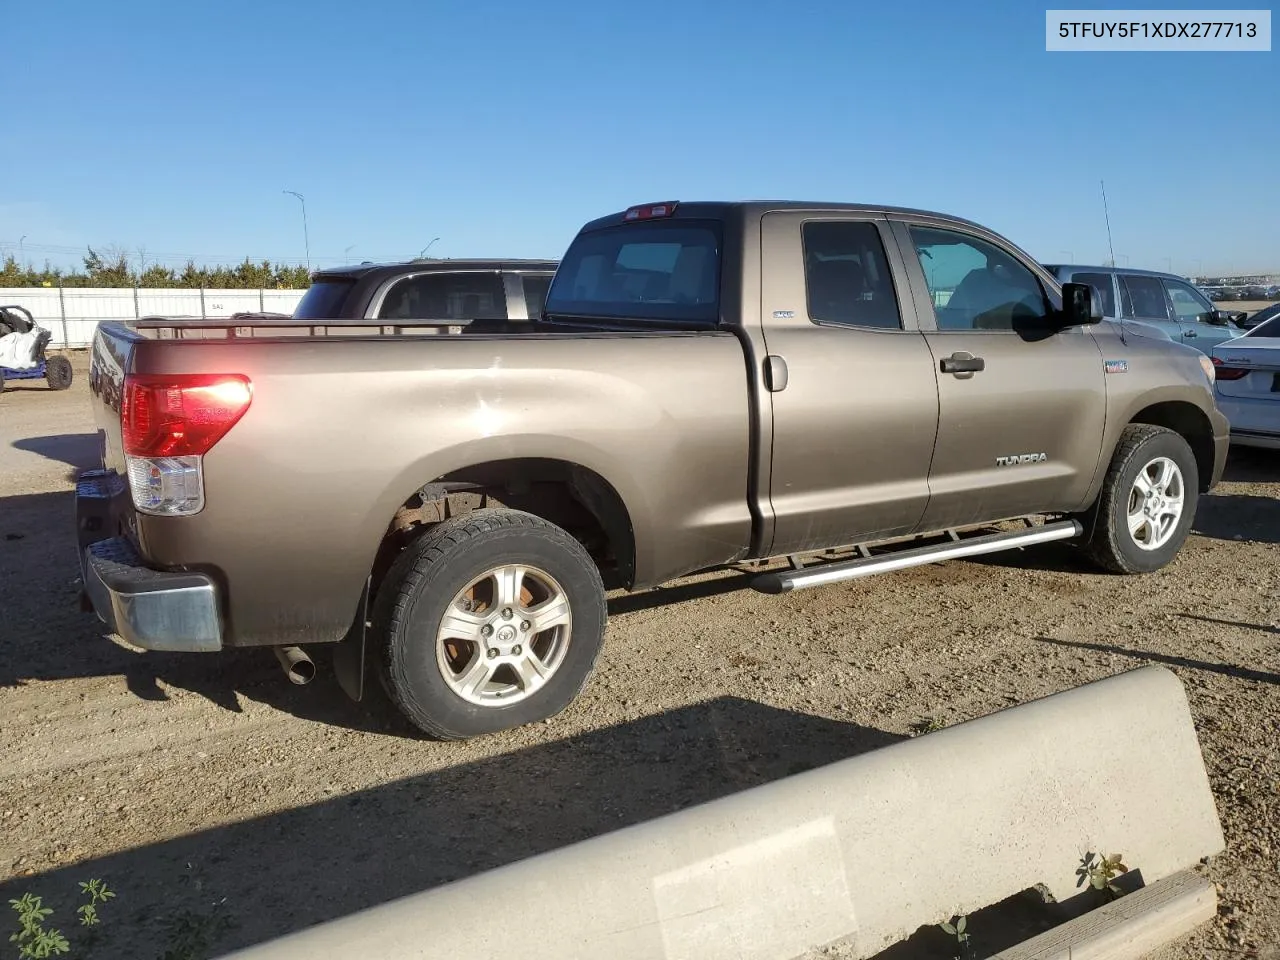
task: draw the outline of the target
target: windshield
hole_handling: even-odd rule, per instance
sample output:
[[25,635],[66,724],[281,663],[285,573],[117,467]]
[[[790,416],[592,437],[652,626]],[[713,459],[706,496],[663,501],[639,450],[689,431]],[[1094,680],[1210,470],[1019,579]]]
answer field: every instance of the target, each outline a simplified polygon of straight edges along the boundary
[[720,224],[712,221],[667,220],[624,224],[578,235],[563,258],[547,296],[546,313],[553,315],[715,324],[719,315]]
[[293,319],[335,319],[341,317],[341,309],[346,297],[355,284],[355,280],[348,278],[326,278],[315,281],[308,289],[297,305],[292,315]]

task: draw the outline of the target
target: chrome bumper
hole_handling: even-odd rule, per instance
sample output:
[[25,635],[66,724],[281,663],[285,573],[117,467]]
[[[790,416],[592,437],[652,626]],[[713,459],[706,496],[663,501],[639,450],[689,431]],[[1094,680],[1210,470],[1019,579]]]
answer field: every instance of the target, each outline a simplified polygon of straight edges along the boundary
[[111,520],[120,490],[107,474],[96,472],[82,476],[77,485],[77,523],[82,581],[93,610],[108,628],[132,646],[154,651],[213,652],[222,650],[222,627],[216,587],[212,579],[203,573],[158,571],[146,565],[126,536],[101,536],[116,529]]

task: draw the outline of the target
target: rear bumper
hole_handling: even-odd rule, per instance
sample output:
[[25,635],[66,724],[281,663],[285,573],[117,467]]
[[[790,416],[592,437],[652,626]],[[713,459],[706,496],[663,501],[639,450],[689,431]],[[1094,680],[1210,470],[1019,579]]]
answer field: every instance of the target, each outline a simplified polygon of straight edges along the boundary
[[1234,445],[1275,449],[1280,448],[1280,394],[1273,397],[1231,397],[1219,395],[1217,401],[1219,409],[1230,423],[1230,442]]
[[118,478],[101,470],[82,475],[77,484],[77,523],[82,581],[94,611],[109,629],[131,645],[147,650],[187,652],[214,652],[223,648],[223,633],[216,586],[209,576],[195,572],[157,570],[147,566],[126,536],[114,535],[119,525],[114,521],[120,494]]

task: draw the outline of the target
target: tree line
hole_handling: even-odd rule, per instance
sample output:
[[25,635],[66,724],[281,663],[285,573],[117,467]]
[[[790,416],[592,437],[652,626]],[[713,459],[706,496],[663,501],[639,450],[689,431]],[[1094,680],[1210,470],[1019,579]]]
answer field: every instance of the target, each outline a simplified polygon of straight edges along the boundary
[[140,260],[136,265],[123,251],[98,252],[89,247],[82,269],[65,270],[45,264],[42,269],[20,264],[12,253],[5,257],[0,274],[0,287],[111,287],[241,289],[304,289],[310,285],[309,269],[300,265],[273,264],[266,260],[256,263],[247,259],[234,266],[198,266],[190,260],[180,270],[158,263],[147,265]]

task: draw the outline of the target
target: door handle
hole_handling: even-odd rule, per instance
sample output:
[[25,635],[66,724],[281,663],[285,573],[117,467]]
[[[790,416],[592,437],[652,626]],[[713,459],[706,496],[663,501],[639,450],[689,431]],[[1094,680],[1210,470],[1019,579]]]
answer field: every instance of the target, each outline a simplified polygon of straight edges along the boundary
[[949,357],[943,358],[940,363],[940,368],[943,373],[949,373],[966,378],[985,369],[985,360],[980,357],[976,357],[964,352],[956,352]]
[[780,392],[786,388],[788,381],[788,368],[784,358],[777,355],[770,355],[766,357],[764,371],[766,387],[770,392]]

